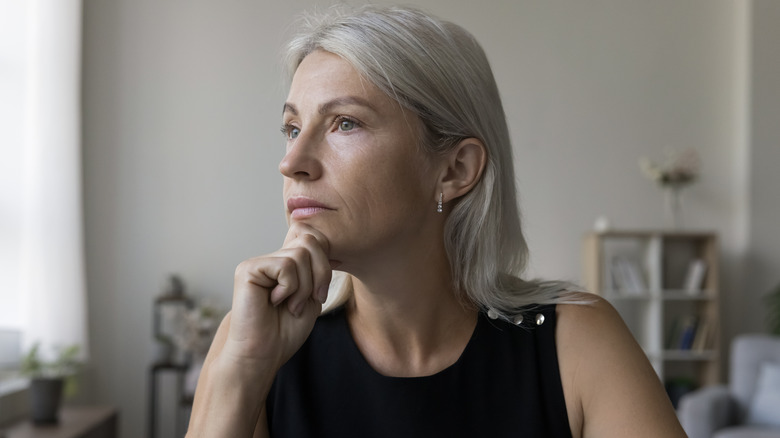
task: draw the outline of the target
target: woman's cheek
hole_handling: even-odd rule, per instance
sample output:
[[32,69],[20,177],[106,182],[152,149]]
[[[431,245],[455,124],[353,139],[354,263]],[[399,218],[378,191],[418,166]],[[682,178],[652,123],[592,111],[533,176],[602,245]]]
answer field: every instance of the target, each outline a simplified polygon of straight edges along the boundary
[[368,131],[356,127],[357,131],[345,133],[336,131],[330,134],[328,138],[329,145],[332,151],[349,156],[381,153],[381,148],[378,148],[376,140]]

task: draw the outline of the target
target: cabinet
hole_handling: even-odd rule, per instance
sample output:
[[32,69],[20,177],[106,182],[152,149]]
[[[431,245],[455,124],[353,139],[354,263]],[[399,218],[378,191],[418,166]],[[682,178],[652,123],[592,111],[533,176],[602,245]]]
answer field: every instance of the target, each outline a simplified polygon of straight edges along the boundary
[[616,308],[647,355],[652,365],[670,392],[670,396],[681,387],[689,388],[720,382],[719,355],[719,292],[718,240],[716,234],[707,232],[611,231],[586,235],[584,241],[584,277],[587,289],[604,297]]

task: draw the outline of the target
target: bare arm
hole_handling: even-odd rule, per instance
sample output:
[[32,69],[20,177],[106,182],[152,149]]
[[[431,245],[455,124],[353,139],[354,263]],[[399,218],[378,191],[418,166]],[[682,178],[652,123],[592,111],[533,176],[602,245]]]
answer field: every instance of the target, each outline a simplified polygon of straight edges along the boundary
[[[191,437],[204,436],[223,436],[248,437],[252,435],[264,409],[265,401],[275,370],[265,370],[266,377],[263,370],[249,366],[243,367],[223,359],[222,352],[230,326],[231,315],[229,313],[222,322],[220,326],[207,356],[199,379],[187,436]],[[254,437],[268,437],[267,429],[260,434]]]
[[206,359],[197,385],[191,418],[187,434],[188,438],[221,436],[238,437],[268,437],[268,432],[264,412],[266,398],[278,370],[302,345],[311,332],[326,295],[332,273],[327,256],[328,243],[320,233],[302,224],[292,224],[283,248],[271,254],[242,262],[236,270],[234,285],[232,310],[221,323]]
[[573,437],[654,437],[665,438],[686,436],[677,419],[671,404],[660,381],[643,352],[614,308],[603,299],[593,295],[594,305],[558,305],[558,321],[556,331],[556,340],[562,381]]

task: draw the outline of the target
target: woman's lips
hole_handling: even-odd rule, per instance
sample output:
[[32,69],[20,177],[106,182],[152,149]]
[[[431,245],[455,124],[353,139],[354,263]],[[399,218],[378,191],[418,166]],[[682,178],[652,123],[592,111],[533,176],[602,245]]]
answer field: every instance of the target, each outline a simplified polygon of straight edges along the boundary
[[328,206],[313,199],[304,197],[292,197],[287,200],[287,209],[292,219],[300,219],[313,216],[324,211],[334,210]]

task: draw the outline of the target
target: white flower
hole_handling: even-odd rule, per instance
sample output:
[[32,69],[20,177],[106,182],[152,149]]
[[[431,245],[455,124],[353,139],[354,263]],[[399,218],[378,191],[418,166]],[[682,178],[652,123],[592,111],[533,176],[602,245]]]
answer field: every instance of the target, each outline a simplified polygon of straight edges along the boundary
[[173,337],[174,344],[181,350],[186,353],[191,353],[194,355],[206,355],[224,313],[215,306],[208,304],[199,304],[176,315],[180,322],[177,326],[177,330]]
[[640,158],[639,163],[642,172],[649,178],[664,186],[674,186],[681,187],[693,183],[698,177],[700,164],[697,152],[694,149],[690,148],[680,152],[676,152],[672,150],[666,150],[666,159],[663,164],[659,165],[651,161],[645,157]]

